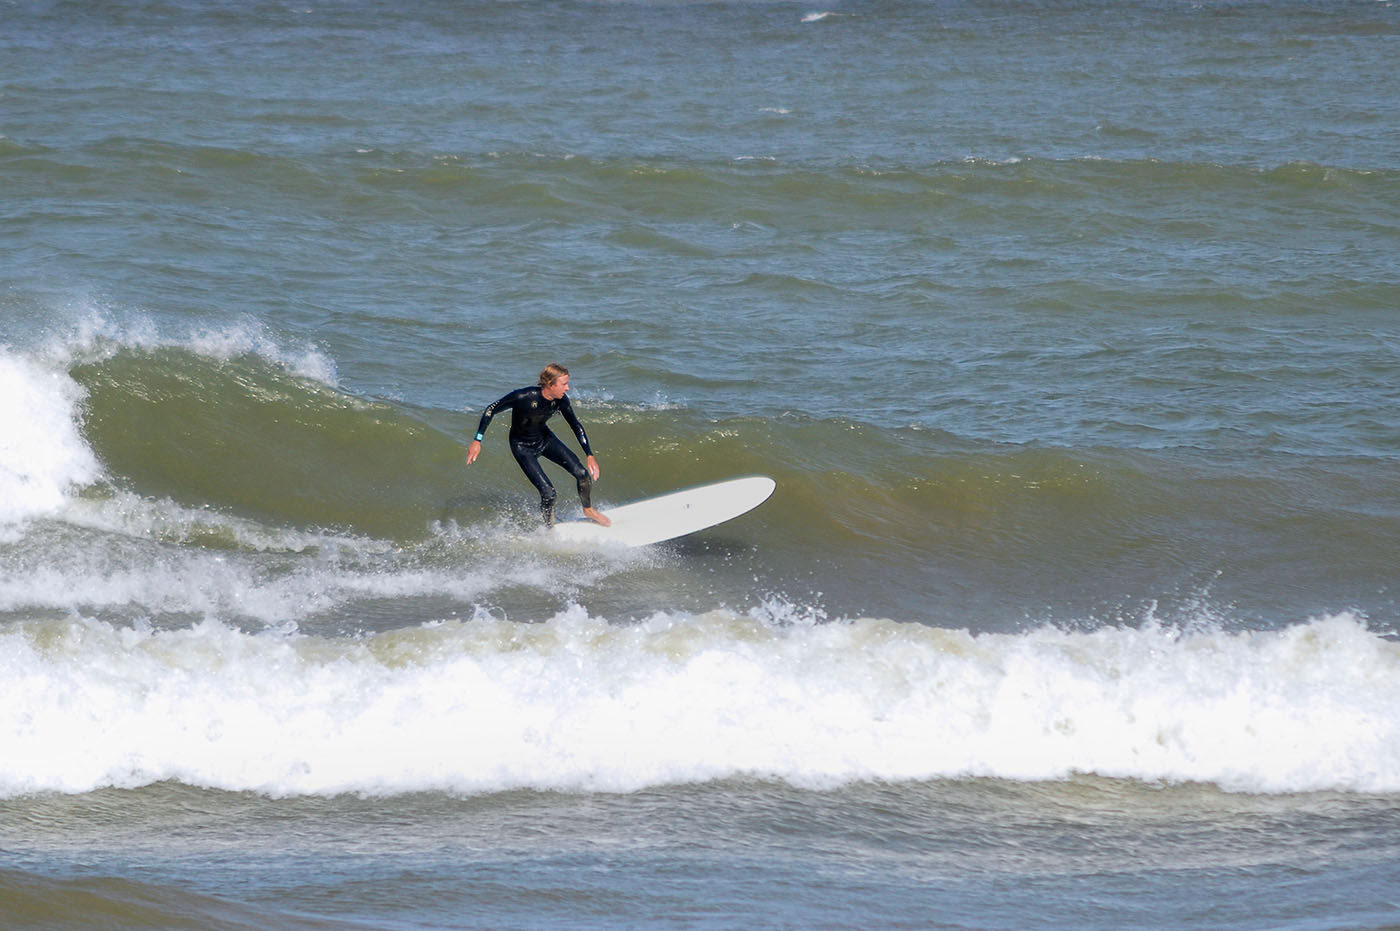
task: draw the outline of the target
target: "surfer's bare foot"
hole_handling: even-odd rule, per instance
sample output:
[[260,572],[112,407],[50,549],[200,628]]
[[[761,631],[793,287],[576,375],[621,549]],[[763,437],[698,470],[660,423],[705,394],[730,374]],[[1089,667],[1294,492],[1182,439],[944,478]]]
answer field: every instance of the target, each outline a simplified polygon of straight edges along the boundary
[[611,520],[605,515],[600,512],[595,508],[585,508],[583,512],[587,518],[605,527],[611,526]]

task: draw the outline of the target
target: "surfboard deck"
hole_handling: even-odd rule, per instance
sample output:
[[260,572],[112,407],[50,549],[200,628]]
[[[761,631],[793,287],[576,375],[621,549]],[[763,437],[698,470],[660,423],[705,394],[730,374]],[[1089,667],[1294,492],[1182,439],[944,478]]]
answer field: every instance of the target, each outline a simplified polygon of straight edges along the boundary
[[704,530],[744,514],[762,504],[775,490],[777,482],[766,476],[754,475],[685,489],[603,510],[613,523],[608,528],[585,519],[557,522],[552,529],[553,538],[566,543],[614,545],[636,547],[654,544]]

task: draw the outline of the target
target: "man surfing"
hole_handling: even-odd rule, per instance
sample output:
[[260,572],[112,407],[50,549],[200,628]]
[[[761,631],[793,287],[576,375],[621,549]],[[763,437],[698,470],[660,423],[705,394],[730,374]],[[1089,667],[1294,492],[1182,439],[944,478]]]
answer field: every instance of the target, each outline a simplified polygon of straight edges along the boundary
[[[484,410],[474,439],[467,449],[466,464],[471,466],[480,454],[485,433],[497,411],[508,407],[512,413],[509,440],[512,453],[525,475],[540,492],[542,513],[547,526],[553,526],[557,492],[538,462],[540,455],[565,468],[575,477],[584,515],[601,526],[610,526],[611,520],[591,505],[591,484],[600,477],[600,470],[584,430],[573,410],[567,395],[570,386],[568,370],[558,363],[551,363],[541,372],[538,385],[515,390],[489,405]],[[547,428],[547,422],[556,411],[561,413],[577,438],[586,456],[586,465],[580,463],[576,455]]]

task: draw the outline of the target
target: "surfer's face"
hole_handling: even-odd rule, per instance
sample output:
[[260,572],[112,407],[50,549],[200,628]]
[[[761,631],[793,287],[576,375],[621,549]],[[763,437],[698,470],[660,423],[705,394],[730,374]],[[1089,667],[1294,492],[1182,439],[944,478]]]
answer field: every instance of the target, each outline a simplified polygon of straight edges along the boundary
[[550,385],[542,389],[542,393],[545,398],[549,400],[555,400],[566,394],[570,387],[568,375],[563,375],[558,378]]

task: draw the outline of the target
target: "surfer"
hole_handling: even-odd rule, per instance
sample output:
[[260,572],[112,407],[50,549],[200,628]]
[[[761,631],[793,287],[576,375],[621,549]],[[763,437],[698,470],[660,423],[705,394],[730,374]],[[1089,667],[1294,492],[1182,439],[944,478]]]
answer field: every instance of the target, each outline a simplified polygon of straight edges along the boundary
[[[480,454],[485,432],[497,411],[507,407],[512,413],[509,440],[511,451],[525,475],[540,492],[542,511],[546,524],[552,526],[557,492],[538,462],[540,455],[565,468],[574,476],[585,516],[604,527],[611,524],[609,518],[593,507],[591,501],[592,483],[600,477],[600,470],[584,430],[573,410],[567,395],[570,386],[568,369],[557,363],[551,363],[541,372],[538,385],[514,390],[486,407],[466,455],[467,466],[473,464]],[[576,455],[547,428],[547,422],[556,411],[562,414],[576,436],[586,456],[586,465],[580,463]]]

